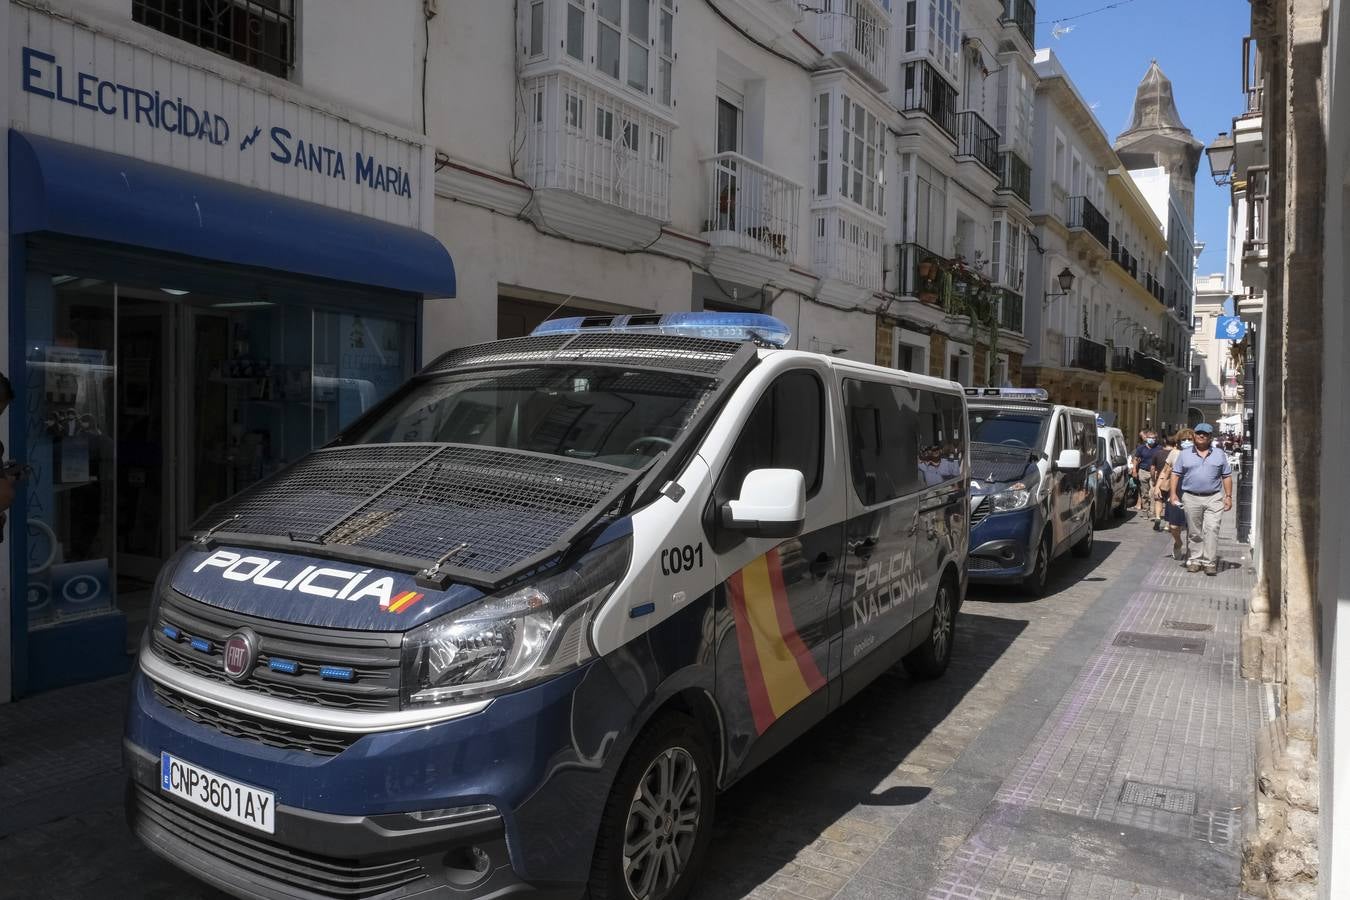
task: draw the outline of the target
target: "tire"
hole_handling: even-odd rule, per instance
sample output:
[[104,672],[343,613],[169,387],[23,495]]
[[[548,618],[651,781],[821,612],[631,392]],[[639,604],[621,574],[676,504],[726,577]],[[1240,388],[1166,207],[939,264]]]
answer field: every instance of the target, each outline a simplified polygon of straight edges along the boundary
[[1116,518],[1122,518],[1126,515],[1128,502],[1127,499],[1126,492],[1122,490],[1121,502],[1112,508],[1112,515]]
[[1048,526],[1044,531],[1035,551],[1037,555],[1031,573],[1024,578],[1022,583],[1023,591],[1033,597],[1041,598],[1045,596],[1052,551],[1050,531]]
[[1076,558],[1087,558],[1091,556],[1094,545],[1095,519],[1095,509],[1092,514],[1088,518],[1088,529],[1086,534],[1077,542],[1072,546],[1071,551]]
[[942,676],[948,667],[953,651],[955,620],[957,609],[957,592],[950,578],[944,578],[940,583],[935,598],[930,633],[921,645],[902,658],[902,662],[907,672],[917,680],[931,680]]
[[656,719],[639,735],[620,769],[602,815],[590,877],[588,897],[592,900],[681,900],[688,895],[699,874],[711,839],[715,797],[714,763],[703,732],[691,718],[671,712]]

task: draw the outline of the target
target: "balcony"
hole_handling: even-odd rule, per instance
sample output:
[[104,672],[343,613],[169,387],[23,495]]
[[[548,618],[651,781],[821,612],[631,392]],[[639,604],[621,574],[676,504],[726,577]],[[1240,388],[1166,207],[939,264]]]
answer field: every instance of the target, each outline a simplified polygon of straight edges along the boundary
[[1247,277],[1248,263],[1264,266],[1268,258],[1269,166],[1257,166],[1248,169],[1245,190],[1247,217],[1242,249],[1243,263],[1243,282],[1251,284],[1264,284],[1264,278],[1255,282]]
[[958,159],[971,159],[985,167],[990,173],[996,176],[1000,174],[998,145],[1000,133],[974,110],[966,110],[957,114],[957,149],[953,155]]
[[1010,192],[1016,196],[1029,206],[1030,202],[1031,178],[1031,166],[1013,151],[1006,151],[1000,154],[999,168],[1000,182],[996,189],[999,193]]
[[1251,36],[1243,37],[1242,51],[1243,55],[1243,90],[1245,97],[1245,116],[1259,116],[1263,113],[1264,99],[1264,72],[1262,58],[1257,40]]
[[852,70],[878,92],[887,91],[886,68],[887,64],[886,41],[889,24],[889,13],[873,0],[821,0],[822,11],[817,12],[817,41],[822,52]]
[[[586,80],[570,74],[557,72],[526,79],[523,88],[534,114],[524,136],[522,177],[535,191],[536,206],[550,222],[569,225],[569,231],[612,243],[636,238],[644,243],[655,237],[642,234],[669,220],[671,178],[670,157],[672,125],[667,121]],[[633,215],[629,218],[615,214],[616,209]]]
[[736,153],[726,152],[703,160],[704,176],[707,192],[702,237],[716,248],[732,248],[760,256],[792,262],[797,256],[802,187],[756,162]]
[[1035,27],[1036,13],[1034,4],[1026,0],[1003,0],[1003,11],[998,21],[1005,26],[1013,26],[1021,33],[1028,45],[1034,49],[1035,45]]
[[1072,233],[1076,230],[1084,231],[1096,239],[1102,250],[1109,252],[1111,239],[1109,221],[1085,196],[1068,197],[1066,224]]
[[1062,360],[1065,367],[1083,369],[1091,371],[1106,372],[1106,346],[1086,338],[1067,336],[1063,338],[1064,348]]
[[1127,372],[1132,371],[1134,352],[1128,348],[1116,347],[1112,349],[1111,360],[1111,370],[1115,372]]
[[957,92],[939,73],[935,67],[926,61],[916,61],[903,64],[902,93],[899,111],[908,118],[917,115],[926,116],[954,142],[957,138]]
[[872,291],[882,289],[882,245],[884,225],[842,207],[830,207],[813,211],[814,234],[813,265],[819,275]]
[[904,296],[914,297],[924,303],[935,306],[940,305],[941,270],[950,265],[950,261],[936,253],[916,243],[896,244],[898,262],[898,293]]
[[1024,302],[1022,296],[1007,288],[994,288],[998,295],[999,309],[998,321],[1000,329],[1022,335],[1024,330],[1023,314]]
[[1161,360],[1137,352],[1133,357],[1131,372],[1136,375],[1161,384],[1166,380],[1167,367]]

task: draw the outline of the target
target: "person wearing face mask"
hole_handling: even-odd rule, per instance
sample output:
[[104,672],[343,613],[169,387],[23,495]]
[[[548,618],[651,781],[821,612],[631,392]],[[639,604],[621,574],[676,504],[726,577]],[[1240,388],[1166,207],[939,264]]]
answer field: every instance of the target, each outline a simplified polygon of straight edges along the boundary
[[1189,450],[1194,446],[1194,432],[1189,428],[1183,428],[1174,436],[1172,449],[1168,453],[1158,480],[1160,497],[1164,500],[1164,517],[1168,530],[1173,538],[1172,559],[1185,562],[1187,555],[1183,534],[1186,528],[1186,518],[1184,509],[1170,501],[1169,494],[1173,467],[1182,452]]
[[1150,521],[1154,516],[1152,489],[1153,473],[1152,464],[1155,453],[1159,452],[1156,435],[1153,431],[1147,429],[1144,433],[1144,440],[1133,452],[1131,462],[1131,474],[1136,480],[1139,486],[1139,494],[1137,511],[1146,515]]
[[[1233,481],[1231,467],[1225,452],[1214,445],[1212,426],[1206,422],[1194,427],[1194,446],[1180,453],[1173,466],[1170,487],[1173,504],[1184,506],[1191,544],[1186,569],[1193,574],[1203,569],[1208,576],[1218,575],[1218,535],[1222,514],[1232,509]],[[1194,547],[1197,543],[1202,547],[1198,553]]]

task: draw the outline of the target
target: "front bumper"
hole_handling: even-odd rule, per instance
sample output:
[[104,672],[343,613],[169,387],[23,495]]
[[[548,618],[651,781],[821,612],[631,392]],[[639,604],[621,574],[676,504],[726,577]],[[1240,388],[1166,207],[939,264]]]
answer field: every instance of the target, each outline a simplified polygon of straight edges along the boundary
[[[134,676],[124,749],[131,780],[127,811],[134,831],[157,853],[195,875],[239,896],[505,897],[520,894],[566,897],[579,895],[586,880],[602,809],[618,764],[611,736],[629,727],[634,709],[607,666],[598,662],[496,700],[484,711],[447,722],[362,735],[339,752],[322,753],[272,746],[191,719],[162,702],[155,683],[141,671]],[[159,791],[158,766],[161,751],[276,795],[277,833],[267,836],[183,804]],[[467,821],[421,822],[406,815],[409,811],[452,809],[490,804],[497,812]],[[322,880],[316,873],[335,873],[356,885],[354,892]],[[405,883],[389,873],[406,869],[420,874]]]
[[991,584],[1006,583],[1020,580],[1028,574],[1033,562],[1030,550],[1039,534],[1043,517],[1038,507],[1030,507],[1019,511],[990,514],[972,528],[970,536],[970,549],[967,566],[971,583]]
[[273,835],[252,832],[171,798],[159,790],[159,758],[127,741],[123,743],[129,778],[127,789],[127,820],[133,833],[159,856],[217,888],[238,897],[287,898],[358,897],[401,898],[426,897],[496,898],[522,896],[575,897],[580,891],[542,891],[519,878],[510,865],[503,820],[495,811],[475,810],[429,824],[403,814],[376,816],[338,816],[278,805]]

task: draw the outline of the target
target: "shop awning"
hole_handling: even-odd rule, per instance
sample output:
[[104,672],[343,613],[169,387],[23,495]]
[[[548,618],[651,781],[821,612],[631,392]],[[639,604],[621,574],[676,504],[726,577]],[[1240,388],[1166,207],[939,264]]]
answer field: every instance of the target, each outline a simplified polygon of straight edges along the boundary
[[447,249],[433,236],[417,230],[144,161],[9,130],[10,232],[16,234],[47,232],[135,246],[233,264],[263,268],[438,297],[453,297],[456,289],[455,269]]

